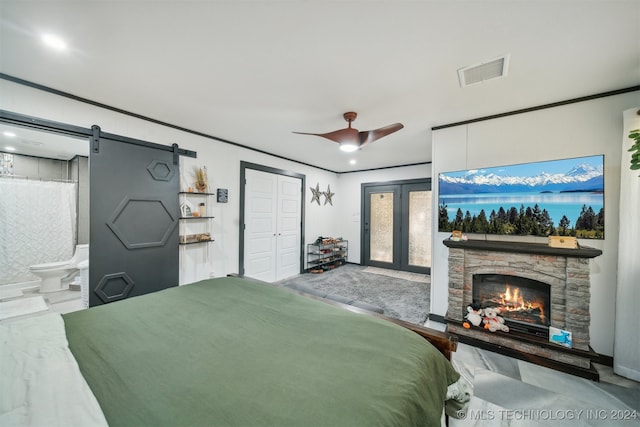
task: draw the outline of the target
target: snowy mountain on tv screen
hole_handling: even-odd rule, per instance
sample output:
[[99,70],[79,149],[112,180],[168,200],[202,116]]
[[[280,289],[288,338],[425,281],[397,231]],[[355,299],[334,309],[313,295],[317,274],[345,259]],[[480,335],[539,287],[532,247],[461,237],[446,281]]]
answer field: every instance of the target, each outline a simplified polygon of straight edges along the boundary
[[489,170],[472,170],[461,176],[453,176],[449,174],[440,174],[439,185],[441,195],[456,194],[499,193],[522,192],[602,192],[604,188],[603,166],[596,166],[581,162],[565,173],[551,173],[541,172],[533,176],[519,176],[501,175]]

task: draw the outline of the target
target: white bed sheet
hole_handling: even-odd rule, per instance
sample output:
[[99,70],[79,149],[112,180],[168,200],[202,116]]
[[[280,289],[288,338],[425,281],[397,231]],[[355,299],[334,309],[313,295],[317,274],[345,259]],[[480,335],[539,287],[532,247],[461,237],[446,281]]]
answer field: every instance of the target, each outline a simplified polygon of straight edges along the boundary
[[107,426],[107,422],[97,401],[82,375],[75,359],[69,349],[62,317],[57,313],[48,313],[36,316],[0,324],[0,426]]

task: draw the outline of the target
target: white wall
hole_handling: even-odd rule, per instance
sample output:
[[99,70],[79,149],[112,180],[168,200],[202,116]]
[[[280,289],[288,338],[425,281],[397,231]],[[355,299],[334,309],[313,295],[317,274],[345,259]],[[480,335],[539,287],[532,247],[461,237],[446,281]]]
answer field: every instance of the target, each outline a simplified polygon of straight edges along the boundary
[[[208,257],[204,257],[204,252],[191,247],[185,250],[186,255],[181,261],[181,284],[213,276],[221,276],[238,271],[239,255],[239,208],[240,162],[245,161],[294,172],[306,175],[305,207],[306,211],[305,234],[307,242],[312,242],[320,235],[335,234],[339,223],[337,215],[328,215],[327,213],[337,213],[344,201],[338,186],[338,175],[221,142],[187,133],[139,119],[3,80],[0,80],[0,109],[87,128],[95,124],[100,126],[103,131],[166,145],[178,143],[181,148],[197,151],[197,159],[183,157],[181,161],[183,171],[188,176],[194,165],[208,167],[210,189],[227,188],[229,192],[229,203],[216,203],[211,207],[215,217],[213,234],[216,241],[210,245]],[[333,206],[310,204],[310,186],[320,183],[320,189],[324,192],[329,184],[336,194],[333,198]]]
[[[604,154],[605,158],[605,240],[581,240],[579,244],[601,249],[604,254],[590,261],[591,279],[591,345],[596,352],[607,355],[613,355],[617,266],[618,260],[618,243],[621,147],[619,142],[622,128],[622,112],[638,103],[638,92],[625,94],[490,120],[434,131],[433,138],[433,210],[437,213],[437,176],[441,172]],[[449,233],[437,233],[437,222],[434,218],[433,266],[432,271],[432,313],[445,316],[447,308],[448,269],[447,262],[448,250],[442,243]],[[491,238],[524,241],[547,241],[540,238],[513,238],[493,236]]]
[[631,153],[627,151],[633,142],[628,136],[631,130],[640,129],[640,104],[624,112],[624,125],[622,134],[621,163],[621,174],[620,221],[616,319],[614,351],[614,371],[618,374],[640,382],[640,341],[636,338],[640,329],[640,318],[636,312],[640,299],[640,265],[637,261],[638,257],[638,243],[640,239],[640,222],[637,218],[640,214],[640,171],[634,171],[630,170]]
[[358,172],[341,174],[338,179],[338,187],[337,196],[341,202],[338,210],[339,220],[336,224],[336,228],[341,236],[349,241],[349,252],[348,261],[354,263],[361,263],[360,241],[361,235],[361,184],[424,178],[429,178],[431,174],[431,164],[421,165],[384,169],[374,171]]

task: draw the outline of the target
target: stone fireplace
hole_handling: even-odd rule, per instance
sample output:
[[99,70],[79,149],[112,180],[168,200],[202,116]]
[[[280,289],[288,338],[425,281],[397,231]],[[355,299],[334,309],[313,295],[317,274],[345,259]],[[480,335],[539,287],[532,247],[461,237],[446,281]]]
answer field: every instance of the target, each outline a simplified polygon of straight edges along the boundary
[[[601,255],[601,250],[585,247],[578,249],[552,248],[545,244],[474,240],[454,242],[446,239],[443,243],[449,248],[449,288],[447,320],[447,331],[457,335],[461,341],[547,366],[597,380],[597,372],[591,367],[591,359],[597,359],[597,354],[589,348],[590,302],[589,259]],[[490,332],[481,327],[465,328],[463,324],[468,305],[499,308],[510,332]],[[573,345],[569,348],[549,341],[549,326],[571,332]]]

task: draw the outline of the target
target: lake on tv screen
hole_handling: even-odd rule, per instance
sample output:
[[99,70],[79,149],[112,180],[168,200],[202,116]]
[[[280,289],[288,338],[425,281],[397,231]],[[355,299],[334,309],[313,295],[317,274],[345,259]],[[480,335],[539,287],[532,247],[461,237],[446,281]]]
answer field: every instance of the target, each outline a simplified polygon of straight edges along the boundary
[[501,206],[506,212],[513,206],[519,211],[521,206],[533,208],[537,203],[541,211],[546,209],[556,227],[564,214],[571,221],[569,226],[574,226],[582,210],[583,205],[591,207],[596,215],[603,207],[604,194],[600,193],[586,192],[574,192],[570,193],[500,193],[464,195],[460,194],[439,196],[439,205],[446,204],[449,221],[454,221],[458,208],[465,215],[468,210],[471,216],[478,215],[483,208],[488,220],[493,209],[497,214]]

